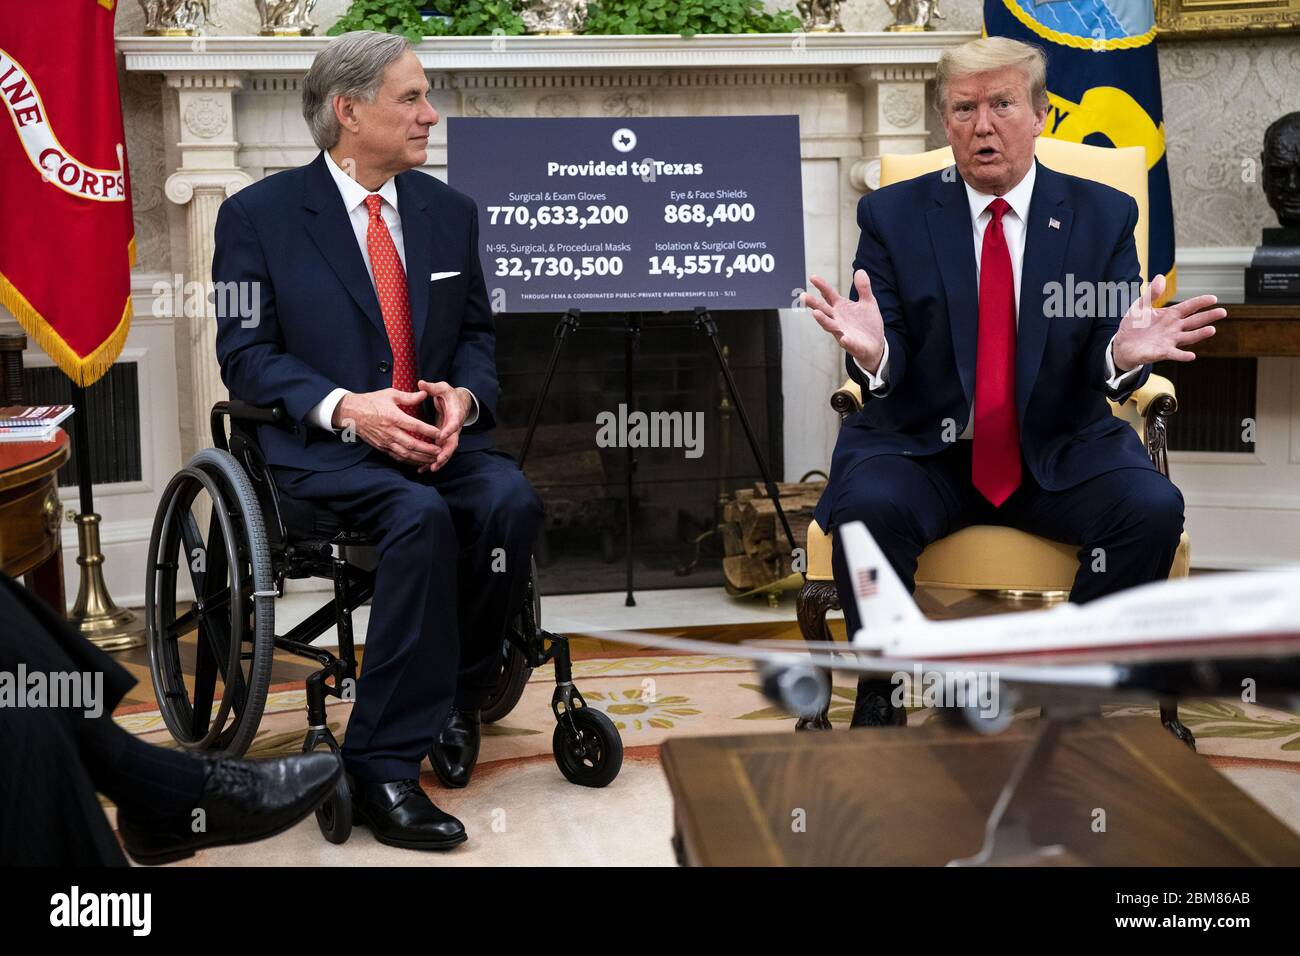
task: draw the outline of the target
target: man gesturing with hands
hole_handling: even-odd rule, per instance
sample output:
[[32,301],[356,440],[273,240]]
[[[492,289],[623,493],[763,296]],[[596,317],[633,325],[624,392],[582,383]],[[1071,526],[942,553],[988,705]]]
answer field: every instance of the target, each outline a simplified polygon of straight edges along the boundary
[[[954,167],[886,187],[861,199],[858,209],[860,236],[849,297],[814,275],[804,302],[846,353],[847,372],[862,388],[864,405],[841,428],[816,520],[827,531],[854,520],[863,520],[904,584],[913,589],[919,554],[932,542],[971,524],[1004,524],[1077,546],[1080,564],[1070,598],[1079,603],[1169,574],[1183,526],[1183,500],[1175,486],[1155,470],[1134,430],[1111,414],[1106,399],[1122,402],[1146,381],[1153,361],[1192,361],[1191,346],[1214,333],[1212,322],[1225,316],[1212,296],[1200,296],[1171,307],[1152,308],[1166,287],[1161,275],[1142,294],[1133,232],[1138,212],[1133,198],[1097,183],[1055,172],[1036,161],[1033,148],[1047,117],[1045,61],[1040,49],[1003,38],[983,38],[945,52],[937,65],[936,103],[954,158]],[[904,723],[906,714],[892,706],[888,682],[860,681],[853,725]],[[850,635],[861,626],[838,536],[832,553],[835,578]],[[1061,298],[1066,288],[1094,292],[1083,309]]]
[[[364,660],[342,750],[355,796],[356,817],[383,843],[417,849],[445,849],[466,840],[464,825],[436,807],[418,785],[420,763],[427,755],[444,786],[465,787],[479,751],[479,706],[495,684],[506,620],[521,603],[542,504],[513,461],[491,444],[498,390],[494,331],[479,257],[475,202],[415,168],[426,163],[429,130],[438,120],[420,62],[402,37],[361,31],[336,38],[318,55],[303,82],[303,114],[320,154],[309,165],[270,176],[226,200],[217,219],[213,279],[242,294],[217,298],[217,355],[231,396],[259,405],[281,403],[299,427],[294,432],[263,425],[258,437],[282,494],[329,509],[376,539],[379,557]],[[254,301],[251,316],[235,306]]]

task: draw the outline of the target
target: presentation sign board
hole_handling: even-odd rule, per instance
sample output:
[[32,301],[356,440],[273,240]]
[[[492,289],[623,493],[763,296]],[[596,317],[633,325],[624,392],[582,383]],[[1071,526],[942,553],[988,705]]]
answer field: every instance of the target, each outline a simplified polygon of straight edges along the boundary
[[479,252],[494,312],[558,312],[574,307],[597,312],[708,309],[790,308],[806,283],[798,122],[797,116],[710,116],[702,117],[542,118],[449,118],[448,123],[448,180],[478,202]]

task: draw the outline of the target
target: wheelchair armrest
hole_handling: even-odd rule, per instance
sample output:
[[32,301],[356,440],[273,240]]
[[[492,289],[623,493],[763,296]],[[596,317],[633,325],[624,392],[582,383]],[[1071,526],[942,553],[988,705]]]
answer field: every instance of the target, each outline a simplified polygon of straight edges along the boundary
[[296,432],[299,426],[289,415],[282,402],[270,407],[256,406],[237,399],[215,402],[210,414],[211,431],[214,437],[225,433],[222,423],[222,418],[228,418],[232,421],[257,425],[266,424],[292,432]]
[[211,413],[214,420],[224,416],[236,420],[259,424],[267,424],[292,429],[296,427],[282,403],[269,407],[256,406],[237,399],[218,402],[214,405]]
[[223,450],[229,450],[227,432],[223,420],[228,419],[233,423],[257,425],[266,424],[292,432],[297,432],[298,426],[281,403],[268,407],[260,407],[237,399],[215,402],[210,413],[210,428],[215,444]]

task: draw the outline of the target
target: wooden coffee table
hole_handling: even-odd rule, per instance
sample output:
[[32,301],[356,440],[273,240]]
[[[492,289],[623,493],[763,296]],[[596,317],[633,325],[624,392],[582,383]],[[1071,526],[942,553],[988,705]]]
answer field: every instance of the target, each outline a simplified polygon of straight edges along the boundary
[[[941,865],[977,854],[983,842],[986,820],[1014,766],[1042,722],[1019,720],[1002,735],[980,736],[969,730],[942,726],[672,739],[663,744],[662,760],[675,801],[675,842],[680,862],[689,865],[757,866],[780,865]],[[1300,865],[1300,838],[1149,717],[1086,719],[1063,728],[1037,798],[1025,818],[1035,843],[1062,845],[1061,862],[1109,866],[1197,866]]]
[[58,493],[56,473],[69,457],[69,438],[61,429],[50,442],[0,443],[0,570],[13,577],[25,576],[29,587],[62,616],[66,616],[60,533],[62,509]]

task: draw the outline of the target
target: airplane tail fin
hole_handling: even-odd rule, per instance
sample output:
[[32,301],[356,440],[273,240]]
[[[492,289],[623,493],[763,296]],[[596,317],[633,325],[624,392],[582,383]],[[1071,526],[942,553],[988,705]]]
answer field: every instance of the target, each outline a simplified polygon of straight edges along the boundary
[[[837,532],[845,552],[846,562],[853,582],[854,596],[862,626],[867,633],[880,626],[893,626],[901,624],[923,624],[927,621],[864,524],[859,521],[840,526]],[[856,640],[857,635],[849,635],[851,641]]]

